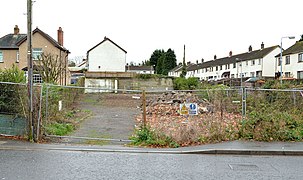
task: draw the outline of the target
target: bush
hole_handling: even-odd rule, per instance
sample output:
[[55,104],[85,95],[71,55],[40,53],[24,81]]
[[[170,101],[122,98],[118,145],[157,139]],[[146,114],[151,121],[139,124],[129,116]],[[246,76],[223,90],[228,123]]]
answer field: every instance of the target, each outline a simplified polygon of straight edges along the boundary
[[136,134],[129,139],[133,140],[133,145],[149,146],[160,147],[170,147],[175,148],[179,147],[179,144],[174,141],[173,140],[171,137],[166,136],[162,134],[159,134],[154,131],[153,131],[148,127],[143,127],[139,129],[138,128],[135,132],[135,133]]
[[187,79],[179,77],[179,78],[174,79],[173,84],[175,90],[191,90],[198,89],[199,87],[200,83],[198,79],[199,78],[191,77]]
[[48,124],[45,128],[47,134],[62,136],[66,135],[70,133],[74,130],[74,126],[72,124],[66,123],[51,123],[53,124]]

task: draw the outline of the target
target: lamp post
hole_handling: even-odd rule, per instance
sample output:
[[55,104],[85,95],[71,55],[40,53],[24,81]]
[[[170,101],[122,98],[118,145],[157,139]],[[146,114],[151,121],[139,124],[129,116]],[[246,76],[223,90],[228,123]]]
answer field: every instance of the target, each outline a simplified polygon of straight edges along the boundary
[[281,48],[280,57],[280,74],[281,72],[280,77],[280,82],[282,85],[282,77],[283,73],[282,68],[282,53],[283,49],[282,46],[282,42],[283,38],[294,39],[295,39],[295,36],[288,36],[284,37],[281,37],[281,45],[280,50]]

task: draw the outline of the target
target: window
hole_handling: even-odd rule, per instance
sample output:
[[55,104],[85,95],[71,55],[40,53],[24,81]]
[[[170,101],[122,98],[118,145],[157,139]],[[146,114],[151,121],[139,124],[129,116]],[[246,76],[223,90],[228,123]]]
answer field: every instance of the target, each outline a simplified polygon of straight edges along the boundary
[[41,55],[43,53],[42,48],[33,48],[32,56],[33,60],[38,60],[38,59]]
[[19,51],[17,51],[16,56],[16,63],[19,63]]
[[248,66],[248,61],[246,61],[246,66]]
[[303,56],[302,58],[303,54],[302,53],[300,54],[298,54],[298,62],[303,62]]
[[235,78],[235,74],[231,74],[231,78]]
[[285,62],[286,66],[288,64],[290,64],[290,56],[286,56],[286,60]]
[[255,77],[255,72],[251,72],[250,75],[251,77]]
[[262,59],[259,59],[258,61],[258,65],[261,65],[262,61]]
[[220,70],[222,70],[222,64],[220,67]]
[[254,66],[255,64],[255,60],[252,60],[251,62],[251,66]]
[[298,71],[297,74],[297,79],[303,79],[303,71]]
[[233,68],[236,68],[236,63],[233,63]]
[[0,62],[3,62],[3,54],[0,50]]
[[43,83],[42,76],[39,74],[33,74],[33,83]]
[[262,71],[257,71],[256,74],[257,77],[262,77]]
[[279,58],[281,57],[277,58],[278,64],[278,66],[281,66],[281,58]]
[[218,71],[218,66],[216,66],[216,71]]
[[292,77],[290,75],[292,74],[289,72],[285,72],[285,77]]

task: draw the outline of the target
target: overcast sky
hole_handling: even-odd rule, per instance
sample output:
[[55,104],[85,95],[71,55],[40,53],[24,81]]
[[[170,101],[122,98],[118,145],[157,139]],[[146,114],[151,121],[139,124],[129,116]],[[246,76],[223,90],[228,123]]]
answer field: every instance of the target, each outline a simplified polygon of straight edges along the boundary
[[[296,36],[296,40],[283,39],[283,48],[287,48],[298,40],[303,32],[303,0],[36,0],[33,7],[33,29],[38,27],[56,40],[58,27],[62,27],[64,32],[64,46],[71,51],[70,59],[79,56],[85,56],[87,51],[101,41],[106,36],[127,51],[127,62],[140,62],[149,59],[154,49],[174,49],[178,62],[182,62],[183,54],[183,45],[186,44],[186,61],[195,62],[203,58],[207,61],[212,59],[215,54],[218,58],[227,56],[230,50],[235,54],[246,52],[251,44],[254,50],[259,49],[263,41],[266,47],[280,44],[282,36]],[[28,0],[1,0],[0,5],[1,9],[0,14],[1,21],[0,32],[0,37],[13,32],[14,25],[18,25],[21,33],[26,33],[27,28],[26,5]]]

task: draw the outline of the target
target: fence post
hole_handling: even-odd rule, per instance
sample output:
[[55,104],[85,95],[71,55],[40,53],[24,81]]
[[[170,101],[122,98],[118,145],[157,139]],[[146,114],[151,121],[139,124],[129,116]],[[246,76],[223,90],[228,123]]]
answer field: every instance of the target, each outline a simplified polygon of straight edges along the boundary
[[40,141],[39,140],[40,132],[40,126],[42,115],[41,117],[42,105],[42,101],[43,89],[43,85],[39,86],[41,87],[40,90],[40,98],[39,107],[38,116],[37,129],[36,134],[37,132],[36,137],[36,142]]
[[46,93],[45,104],[46,102],[45,107],[45,122],[48,122],[48,95],[49,87],[50,86],[46,85]]
[[242,92],[242,121],[245,116],[246,114],[246,88],[244,87],[241,88]]
[[142,104],[143,114],[143,126],[145,129],[146,125],[146,97],[145,90],[143,90],[142,93],[142,102],[143,106]]

